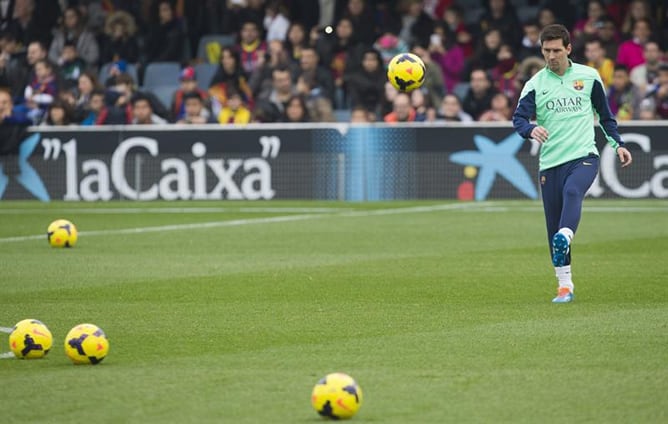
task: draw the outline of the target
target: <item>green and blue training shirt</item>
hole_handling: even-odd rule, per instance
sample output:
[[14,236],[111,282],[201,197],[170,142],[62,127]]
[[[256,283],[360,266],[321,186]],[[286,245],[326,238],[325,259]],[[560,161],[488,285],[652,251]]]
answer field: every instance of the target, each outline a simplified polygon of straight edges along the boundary
[[521,93],[513,118],[514,129],[523,137],[530,138],[531,131],[537,126],[530,121],[535,117],[537,124],[547,129],[549,136],[541,147],[539,162],[540,170],[548,169],[579,158],[598,153],[595,142],[595,133],[593,123],[594,112],[598,114],[600,124],[608,142],[615,149],[623,144],[617,128],[617,123],[609,108],[601,79],[596,69],[580,64],[569,61],[570,65],[562,77],[546,67],[537,72],[525,85]]

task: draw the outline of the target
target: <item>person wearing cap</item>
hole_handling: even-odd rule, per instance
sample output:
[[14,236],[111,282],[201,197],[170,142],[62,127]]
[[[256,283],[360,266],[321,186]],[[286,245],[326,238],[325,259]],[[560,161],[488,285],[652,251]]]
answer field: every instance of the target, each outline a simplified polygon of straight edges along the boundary
[[175,120],[178,121],[182,119],[185,115],[185,104],[184,99],[187,94],[193,93],[197,93],[204,103],[205,106],[208,105],[208,93],[199,87],[196,77],[196,70],[191,66],[187,66],[181,72],[179,78],[180,86],[174,94],[171,107],[171,112]]

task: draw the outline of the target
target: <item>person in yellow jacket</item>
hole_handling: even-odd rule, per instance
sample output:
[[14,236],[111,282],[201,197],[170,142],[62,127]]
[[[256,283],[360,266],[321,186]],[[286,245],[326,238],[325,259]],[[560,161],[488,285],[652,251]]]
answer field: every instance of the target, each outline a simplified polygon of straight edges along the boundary
[[252,115],[250,111],[243,102],[240,93],[232,88],[228,89],[228,98],[226,104],[221,110],[218,116],[218,122],[223,125],[230,124],[248,124],[251,120]]
[[600,39],[596,38],[591,39],[586,41],[585,46],[585,56],[587,60],[586,65],[594,68],[597,70],[602,81],[605,89],[609,88],[613,81],[613,76],[615,68],[615,64],[613,60],[605,56],[606,52]]

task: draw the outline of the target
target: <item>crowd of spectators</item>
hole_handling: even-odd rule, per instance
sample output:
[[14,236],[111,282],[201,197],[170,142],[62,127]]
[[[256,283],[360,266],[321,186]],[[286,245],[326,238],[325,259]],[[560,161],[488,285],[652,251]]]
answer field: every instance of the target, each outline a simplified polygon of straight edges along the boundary
[[[648,0],[605,1],[529,0],[73,0],[0,0],[0,121],[28,122],[34,125],[177,124],[245,124],[251,122],[331,122],[344,119],[354,122],[457,121],[509,121],[524,83],[544,65],[538,38],[543,26],[560,22],[571,30],[573,48],[572,59],[596,68],[608,92],[610,107],[618,120],[668,118],[668,64],[665,60],[667,25],[665,2]],[[394,54],[409,51],[419,55],[427,66],[423,88],[408,94],[399,93],[386,81],[385,66]],[[151,89],[150,64],[167,62],[180,65],[167,99]],[[200,62],[217,67],[210,80],[202,82],[196,71]],[[227,44],[209,36],[213,34],[226,35]]]

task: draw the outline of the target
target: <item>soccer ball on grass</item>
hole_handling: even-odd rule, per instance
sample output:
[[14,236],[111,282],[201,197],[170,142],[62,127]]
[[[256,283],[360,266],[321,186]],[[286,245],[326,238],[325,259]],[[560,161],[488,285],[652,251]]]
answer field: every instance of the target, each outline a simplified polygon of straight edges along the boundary
[[10,349],[17,358],[26,359],[34,359],[43,358],[50,350],[52,345],[53,339],[51,332],[43,323],[35,319],[26,319],[17,323],[13,328],[9,338]]
[[426,70],[424,63],[417,55],[409,53],[402,53],[393,57],[388,64],[387,75],[389,81],[395,88],[401,92],[409,92],[420,87],[424,81]]
[[48,226],[47,235],[49,244],[53,247],[72,247],[76,244],[78,237],[77,229],[73,223],[64,219],[59,219],[54,221]]
[[94,365],[99,363],[107,356],[109,349],[109,342],[103,330],[92,324],[80,324],[71,329],[66,336],[64,345],[66,354],[74,364],[90,364]]
[[331,373],[326,376],[315,385],[312,392],[311,401],[313,407],[323,418],[338,419],[348,419],[353,417],[357,412],[361,406],[363,398],[361,387],[357,384],[353,378],[346,374],[342,373]]

